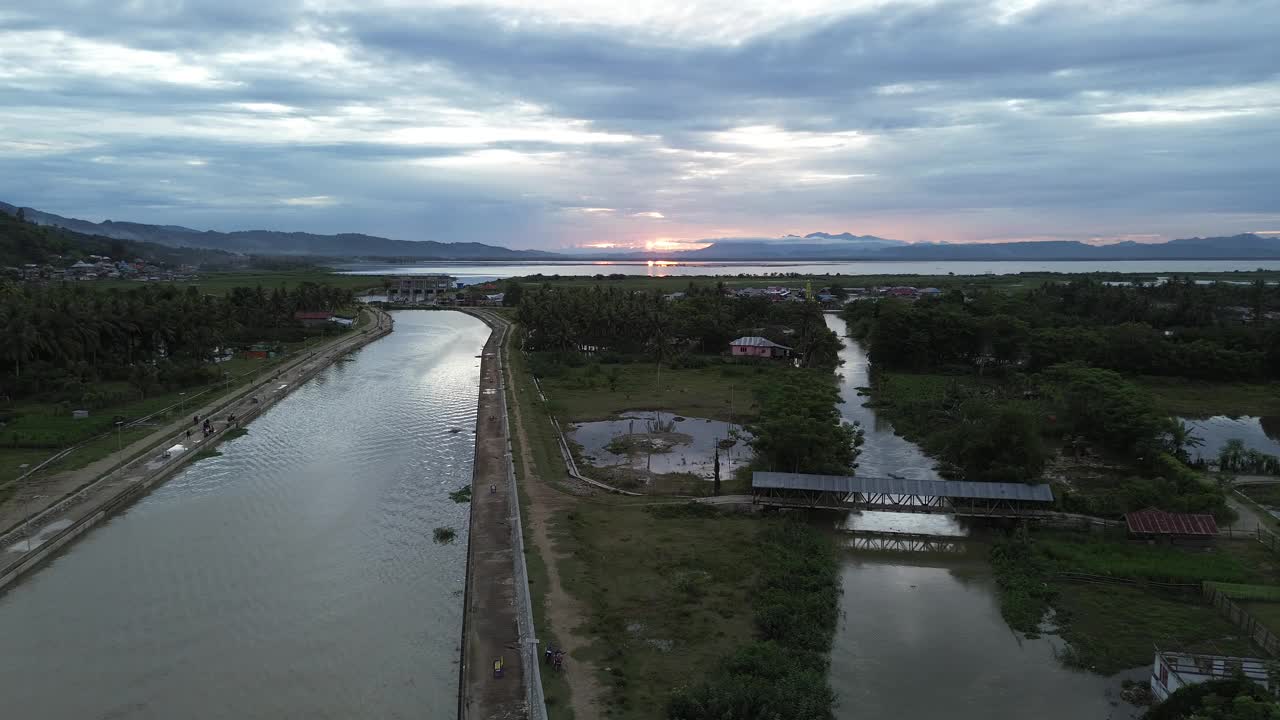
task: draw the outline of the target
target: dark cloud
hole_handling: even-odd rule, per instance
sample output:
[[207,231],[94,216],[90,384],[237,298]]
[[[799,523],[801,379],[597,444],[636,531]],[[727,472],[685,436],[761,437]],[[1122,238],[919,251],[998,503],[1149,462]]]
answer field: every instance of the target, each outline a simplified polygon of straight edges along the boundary
[[[628,240],[663,234],[765,234],[820,226],[935,240],[942,225],[957,239],[1021,233],[1050,222],[1102,232],[1202,233],[1246,231],[1261,218],[1280,218],[1280,76],[1273,47],[1280,20],[1271,2],[1040,3],[1012,16],[985,1],[895,4],[787,22],[728,42],[628,23],[595,24],[488,9],[365,6],[339,11],[304,2],[141,2],[106,4],[63,0],[0,14],[0,90],[0,198],[67,214],[215,226],[375,232],[398,237],[472,239],[550,246],[613,234]],[[631,208],[608,216],[571,212],[572,207]],[[320,197],[328,204],[290,204],[288,199]],[[627,216],[655,210],[663,219]]]

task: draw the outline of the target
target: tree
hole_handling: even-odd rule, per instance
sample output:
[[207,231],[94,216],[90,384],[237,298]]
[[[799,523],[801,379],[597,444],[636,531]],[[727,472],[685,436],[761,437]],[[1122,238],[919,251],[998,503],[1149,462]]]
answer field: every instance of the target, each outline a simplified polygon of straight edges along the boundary
[[503,295],[503,306],[515,307],[520,305],[524,292],[523,286],[518,282],[511,280],[506,283]]
[[759,391],[760,412],[755,422],[748,426],[757,466],[765,469],[787,472],[842,475],[854,472],[859,451],[859,428],[842,421],[836,407],[840,400],[837,390],[827,379],[807,373],[794,373],[774,385]]
[[714,474],[714,484],[713,493],[715,496],[719,496],[721,491],[721,470],[719,449],[719,444],[717,440],[715,448],[713,472]]

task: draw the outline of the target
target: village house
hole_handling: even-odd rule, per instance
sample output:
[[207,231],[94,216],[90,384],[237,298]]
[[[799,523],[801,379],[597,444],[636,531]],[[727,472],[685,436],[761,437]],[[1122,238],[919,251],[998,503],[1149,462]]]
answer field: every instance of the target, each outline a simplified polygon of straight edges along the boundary
[[730,343],[730,350],[732,356],[739,357],[785,358],[790,356],[792,349],[759,336],[749,336],[736,339]]

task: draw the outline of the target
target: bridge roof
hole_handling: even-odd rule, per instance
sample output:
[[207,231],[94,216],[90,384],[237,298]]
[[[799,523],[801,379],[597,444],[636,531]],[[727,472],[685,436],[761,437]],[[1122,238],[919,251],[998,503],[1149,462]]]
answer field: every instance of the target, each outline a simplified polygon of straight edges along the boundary
[[1049,484],[1030,485],[1021,483],[1008,483],[918,480],[874,477],[822,475],[757,471],[753,473],[752,484],[754,488],[774,488],[846,493],[870,493],[941,497],[995,499],[1026,501],[1052,502],[1054,498]]

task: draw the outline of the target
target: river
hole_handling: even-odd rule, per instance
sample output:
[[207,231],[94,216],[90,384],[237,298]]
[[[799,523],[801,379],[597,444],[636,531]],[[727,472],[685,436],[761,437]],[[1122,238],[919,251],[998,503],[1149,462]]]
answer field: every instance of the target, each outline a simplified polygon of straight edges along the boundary
[[[490,330],[476,318],[453,312],[396,312],[396,331],[326,370],[250,424],[248,435],[224,443],[221,456],[200,460],[88,535],[0,597],[0,703],[16,717],[42,718],[444,718],[455,714],[469,505],[454,503],[447,494],[471,481],[480,351]],[[431,537],[437,525],[458,529],[456,542],[439,546]]]
[[511,277],[535,275],[587,276],[618,274],[660,277],[675,276],[721,276],[787,274],[879,275],[902,274],[933,275],[998,275],[1028,272],[1083,273],[1089,272],[1174,274],[1197,272],[1224,272],[1280,269],[1280,260],[1208,260],[1122,260],[1116,261],[823,261],[808,262],[786,261],[680,261],[575,261],[510,263],[494,262],[428,262],[408,264],[367,263],[339,266],[338,271],[345,274],[404,275],[443,273],[453,275],[467,285]]
[[[1047,720],[1116,720],[1138,716],[1134,708],[1118,700],[1121,677],[1108,678],[1065,668],[1053,654],[1060,641],[1051,636],[1029,641],[1010,630],[999,613],[998,596],[979,531],[948,516],[877,512],[850,514],[846,528],[921,533],[971,538],[956,545],[964,552],[927,554],[846,549],[843,555],[841,615],[832,650],[830,679],[840,701],[835,714],[839,720],[890,717],[1000,720],[1031,717]],[[890,472],[915,479],[938,479],[931,460],[915,445],[893,434],[892,427],[863,405],[856,388],[869,385],[867,355],[859,343],[846,337],[844,323],[834,314],[826,315],[827,325],[844,339],[840,384],[843,418],[862,425],[867,433],[857,473],[870,476],[887,476]],[[1145,681],[1147,673],[1141,669],[1123,676]]]

